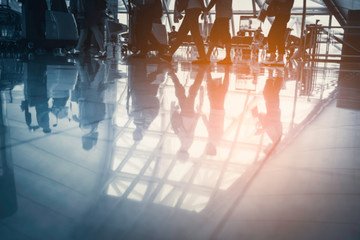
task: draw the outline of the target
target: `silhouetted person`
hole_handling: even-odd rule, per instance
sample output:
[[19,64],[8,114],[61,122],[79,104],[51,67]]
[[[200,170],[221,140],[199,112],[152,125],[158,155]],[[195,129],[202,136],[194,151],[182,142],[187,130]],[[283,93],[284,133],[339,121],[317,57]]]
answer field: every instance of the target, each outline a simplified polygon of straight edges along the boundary
[[[103,24],[104,17],[104,13],[103,8],[104,8],[104,4],[102,0],[75,0],[75,4],[74,2],[72,6],[76,7],[77,21],[79,25],[80,33],[79,39],[77,44],[75,48],[72,52],[74,54],[78,54],[83,50],[85,41],[88,37],[88,32],[91,31],[95,38],[99,48],[99,53],[95,57],[105,57],[106,53],[104,43],[104,37],[99,25]],[[71,11],[75,11],[74,9]]]
[[[275,18],[272,25],[268,35],[268,50],[267,52],[269,55],[265,62],[267,64],[284,64],[285,44],[285,33],[287,26],[288,21],[289,23],[292,8],[295,0],[272,0],[270,4],[267,8],[267,16],[274,16]],[[276,57],[276,50],[278,54]]]
[[[171,125],[173,130],[180,140],[181,144],[180,148],[177,153],[178,158],[182,160],[186,160],[190,157],[188,151],[192,144],[194,139],[194,133],[200,116],[199,112],[195,110],[195,100],[199,90],[205,74],[206,68],[200,67],[195,79],[189,90],[188,97],[186,94],[184,86],[182,85],[174,72],[169,73],[175,87],[175,93],[179,103],[180,109],[175,109],[171,116]],[[200,106],[202,103],[202,99],[200,99]]]
[[135,36],[138,47],[140,51],[136,56],[138,58],[142,58],[146,57],[147,52],[153,49],[161,51],[161,45],[153,34],[152,31],[152,24],[155,23],[161,24],[161,18],[163,13],[162,10],[162,5],[161,0],[154,0],[152,1],[145,1],[143,5],[143,3],[137,3],[136,7],[135,24]]
[[185,11],[185,15],[177,34],[175,39],[170,48],[169,55],[160,55],[168,61],[171,61],[173,55],[181,45],[187,36],[189,31],[191,32],[192,40],[194,41],[199,54],[199,60],[194,61],[193,63],[206,63],[210,62],[206,59],[206,56],[202,36],[200,35],[199,24],[199,17],[201,13],[205,8],[203,0],[189,0],[186,7]]
[[214,5],[216,5],[216,18],[211,30],[210,37],[210,43],[206,57],[210,62],[210,57],[215,46],[221,44],[225,44],[226,54],[225,58],[217,63],[222,64],[232,64],[231,59],[231,37],[229,23],[230,25],[230,20],[232,16],[232,0],[211,0],[211,1],[206,9],[206,12],[209,12]]
[[169,44],[172,45],[176,38],[177,32],[175,26],[172,26],[172,30],[169,34],[168,32],[169,42]]
[[[82,21],[81,23],[83,17],[81,13],[78,13],[77,6],[77,1],[79,0],[70,0],[70,12],[73,13],[77,23],[78,27],[79,35],[80,33],[80,27],[82,27]],[[98,0],[99,2],[97,10],[99,11],[99,16],[100,14],[101,18],[99,22],[99,29],[102,35],[103,35],[104,29],[104,19],[106,8],[106,0]],[[78,50],[83,51],[89,51],[93,42],[96,44],[96,40],[94,35],[92,31],[87,31],[87,34],[83,43],[82,47],[83,48]],[[100,49],[98,45],[94,45],[99,52]]]
[[208,96],[210,104],[210,112],[208,120],[204,117],[203,119],[207,128],[208,132],[208,142],[206,146],[206,153],[209,155],[216,155],[216,148],[220,142],[223,135],[225,114],[224,104],[229,85],[229,67],[225,67],[225,74],[223,79],[212,79],[210,71],[208,73],[207,88]]

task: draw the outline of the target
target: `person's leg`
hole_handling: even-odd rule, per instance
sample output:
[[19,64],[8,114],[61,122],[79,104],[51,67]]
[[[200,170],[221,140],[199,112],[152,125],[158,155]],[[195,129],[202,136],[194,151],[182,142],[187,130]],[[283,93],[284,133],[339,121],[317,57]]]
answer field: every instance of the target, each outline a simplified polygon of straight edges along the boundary
[[183,42],[187,35],[189,31],[191,22],[190,21],[190,17],[189,10],[186,10],[185,12],[185,16],[178,31],[176,35],[176,38],[173,43],[170,49],[170,54],[173,55]]
[[100,31],[98,26],[96,25],[92,26],[91,25],[91,30],[93,33],[98,45],[101,52],[104,52],[105,50],[104,45],[104,41],[103,36]]
[[225,59],[219,63],[229,64],[233,63],[231,61],[231,36],[230,32],[229,23],[230,19],[226,18],[222,19],[221,20],[221,24],[223,31],[221,32],[222,40],[225,45],[226,53]]
[[210,61],[211,55],[215,46],[215,44],[211,42],[210,41],[209,46],[206,56],[206,58],[209,62]]
[[277,17],[277,22],[278,36],[276,44],[278,52],[278,55],[277,62],[282,63],[283,63],[283,60],[285,52],[285,35],[287,24],[290,18],[290,16],[285,15],[281,15]]
[[209,37],[209,47],[206,56],[206,58],[209,62],[211,57],[212,52],[219,40],[219,35],[218,31],[219,27],[218,28],[219,20],[220,19],[216,18],[212,27],[211,30]]
[[230,42],[225,45],[226,51],[226,55],[225,59],[231,60],[231,49],[232,45],[231,47],[231,42]]
[[93,37],[92,31],[87,31],[86,37],[83,44],[83,50],[86,51],[90,49],[91,45],[92,35]]
[[149,51],[149,41],[151,37],[152,25],[152,21],[151,17],[146,9],[144,9],[140,11],[139,22],[138,31],[140,32],[138,41],[139,43],[139,48],[140,52],[138,56],[140,56],[145,57],[147,52]]
[[279,29],[278,24],[279,24],[278,20],[278,16],[276,16],[272,25],[269,32],[267,40],[268,42],[268,50],[267,52],[269,55],[265,62],[269,63],[277,61],[276,60],[276,50],[279,32]]
[[76,51],[79,51],[83,49],[84,43],[88,34],[88,29],[86,28],[82,28],[84,29],[80,29],[80,34],[79,39],[75,48]]
[[203,41],[201,34],[200,36],[199,23],[199,18],[201,11],[200,9],[189,9],[190,19],[190,27],[191,35],[194,41],[198,51],[200,59],[206,60],[206,56]]

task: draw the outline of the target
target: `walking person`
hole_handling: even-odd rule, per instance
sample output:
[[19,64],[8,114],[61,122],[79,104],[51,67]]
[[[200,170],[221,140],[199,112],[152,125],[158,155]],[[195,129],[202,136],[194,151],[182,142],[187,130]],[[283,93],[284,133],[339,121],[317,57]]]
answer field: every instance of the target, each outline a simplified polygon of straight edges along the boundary
[[[268,35],[268,50],[267,54],[269,55],[263,64],[271,64],[282,65],[284,64],[285,44],[285,33],[287,26],[288,21],[289,23],[292,8],[295,0],[273,0],[268,4],[265,3],[264,8],[267,12],[267,16],[274,16],[275,18]],[[277,51],[277,57],[276,54],[276,49]]]
[[135,35],[137,46],[140,50],[138,54],[134,55],[135,58],[145,58],[148,52],[154,49],[160,52],[162,47],[161,45],[152,32],[153,23],[161,24],[161,19],[163,12],[161,0],[149,0],[151,1],[141,2],[136,4],[137,11],[136,15],[135,28],[136,28]]
[[74,0],[77,2],[75,3],[80,32],[80,34],[78,42],[75,48],[72,52],[74,54],[79,54],[84,47],[85,40],[87,39],[88,33],[90,31],[92,32],[98,45],[99,49],[99,53],[94,56],[97,57],[106,57],[106,53],[104,45],[104,37],[99,27],[99,25],[103,24],[104,16],[103,5],[103,1],[99,0]]
[[[172,56],[184,41],[189,31],[191,32],[192,39],[194,41],[199,54],[199,59],[192,62],[195,64],[200,64],[209,62],[206,58],[206,56],[202,36],[200,35],[199,24],[199,17],[201,12],[205,10],[205,6],[203,0],[188,0],[185,9],[185,15],[181,25],[176,36],[176,38],[170,48],[169,55],[163,55],[165,54],[159,55],[168,61],[172,61]],[[184,1],[182,0],[176,0],[179,1]]]
[[207,53],[206,58],[209,62],[213,50],[216,45],[225,45],[226,50],[226,54],[225,58],[217,63],[219,64],[232,64],[231,59],[231,37],[229,25],[229,22],[232,16],[232,0],[211,0],[211,1],[205,11],[209,12],[215,4],[216,8],[216,18],[210,34],[210,41],[209,48]]

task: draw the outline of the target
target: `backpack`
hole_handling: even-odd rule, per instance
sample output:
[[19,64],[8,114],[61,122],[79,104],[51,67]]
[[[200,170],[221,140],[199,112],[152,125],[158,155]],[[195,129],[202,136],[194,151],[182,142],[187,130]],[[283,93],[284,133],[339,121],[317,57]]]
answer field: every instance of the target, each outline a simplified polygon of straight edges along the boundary
[[190,0],[176,0],[175,5],[175,7],[176,11],[180,13],[185,10],[188,4],[188,1]]

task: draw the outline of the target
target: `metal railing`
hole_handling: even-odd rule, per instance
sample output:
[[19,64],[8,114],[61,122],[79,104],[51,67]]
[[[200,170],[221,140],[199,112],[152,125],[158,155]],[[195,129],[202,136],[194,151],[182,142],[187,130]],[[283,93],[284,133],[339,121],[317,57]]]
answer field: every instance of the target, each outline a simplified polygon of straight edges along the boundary
[[[359,46],[354,46],[353,40],[350,43],[349,39],[356,39],[357,37],[360,41],[360,26],[324,26],[315,24],[311,24],[306,26],[305,34],[303,37],[302,45],[299,48],[303,57],[304,61],[323,61],[325,62],[351,60],[360,61],[360,50]],[[344,53],[343,48],[347,49],[346,53]]]

